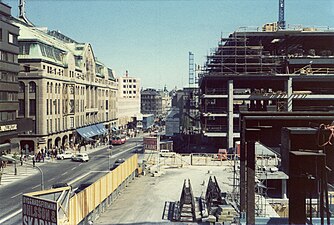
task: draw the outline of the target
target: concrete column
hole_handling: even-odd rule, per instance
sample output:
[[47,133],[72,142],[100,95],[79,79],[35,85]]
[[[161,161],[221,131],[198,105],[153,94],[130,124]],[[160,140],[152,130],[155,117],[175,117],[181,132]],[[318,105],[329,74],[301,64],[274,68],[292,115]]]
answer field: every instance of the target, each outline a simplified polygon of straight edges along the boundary
[[228,134],[227,132],[228,140],[228,150],[232,149],[234,147],[233,138],[233,97],[234,99],[233,92],[233,80],[229,80],[228,83]]
[[292,92],[293,94],[292,83],[292,79],[290,76],[286,83],[287,99],[288,99],[287,106],[287,111],[291,112],[292,110],[293,99]]
[[29,114],[29,93],[30,95],[29,90],[29,84],[25,84],[25,91],[24,100],[25,110],[24,115],[25,113],[24,117],[27,118]]
[[287,180],[286,179],[282,179],[282,197],[283,199],[287,199]]
[[247,224],[252,225],[250,224],[255,224],[255,141],[253,138],[247,142],[247,150],[246,148],[247,154],[247,172],[246,170],[247,176],[247,191],[246,202],[247,206],[246,213],[246,218]]

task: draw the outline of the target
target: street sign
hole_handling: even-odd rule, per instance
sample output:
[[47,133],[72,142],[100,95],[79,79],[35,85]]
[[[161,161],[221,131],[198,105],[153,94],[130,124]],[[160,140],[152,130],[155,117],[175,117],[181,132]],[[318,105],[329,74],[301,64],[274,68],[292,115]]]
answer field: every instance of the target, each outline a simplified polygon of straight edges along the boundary
[[144,137],[143,142],[144,150],[155,150],[159,149],[157,147],[157,137]]

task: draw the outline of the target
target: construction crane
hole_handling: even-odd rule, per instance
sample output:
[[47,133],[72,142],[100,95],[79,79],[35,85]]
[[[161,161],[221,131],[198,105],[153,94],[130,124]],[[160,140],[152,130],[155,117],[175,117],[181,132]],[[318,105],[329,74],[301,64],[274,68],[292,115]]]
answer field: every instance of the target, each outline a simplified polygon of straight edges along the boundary
[[278,25],[278,29],[280,30],[284,30],[285,28],[284,11],[285,11],[284,0],[279,0],[279,16],[277,24]]

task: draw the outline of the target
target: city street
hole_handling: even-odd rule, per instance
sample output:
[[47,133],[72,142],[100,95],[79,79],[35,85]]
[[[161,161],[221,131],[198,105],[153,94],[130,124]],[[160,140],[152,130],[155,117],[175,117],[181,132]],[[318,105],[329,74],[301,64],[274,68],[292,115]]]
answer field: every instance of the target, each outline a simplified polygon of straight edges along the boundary
[[[57,163],[49,163],[41,165],[40,167],[44,175],[44,189],[50,189],[53,184],[60,183],[67,183],[71,185],[74,191],[81,183],[92,183],[99,179],[100,177],[109,172],[109,162],[108,157],[110,153],[107,145],[96,151],[89,154],[90,160],[84,163],[78,162],[73,162],[70,160],[58,160]],[[37,173],[22,180],[8,185],[1,188],[0,197],[2,204],[0,204],[0,224],[21,224],[21,214],[22,194],[41,190],[41,174]],[[141,143],[142,137],[134,138],[122,145],[114,146],[112,150],[112,156],[110,161],[111,165],[119,158],[127,158],[132,155],[137,146]]]

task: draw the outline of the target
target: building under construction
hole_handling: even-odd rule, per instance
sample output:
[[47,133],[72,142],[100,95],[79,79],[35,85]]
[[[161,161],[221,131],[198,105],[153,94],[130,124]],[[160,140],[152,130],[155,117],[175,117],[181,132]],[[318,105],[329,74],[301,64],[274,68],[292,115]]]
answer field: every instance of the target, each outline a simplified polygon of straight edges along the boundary
[[334,111],[334,30],[313,28],[296,28],[288,30],[278,30],[267,24],[261,29],[251,30],[247,28],[239,29],[225,38],[221,38],[217,47],[207,58],[204,70],[199,79],[200,95],[201,126],[204,139],[209,143],[213,143],[218,148],[225,148],[231,150],[235,147],[235,142],[240,139],[239,115],[241,111],[259,111],[270,112],[281,111],[285,112],[306,111]]

